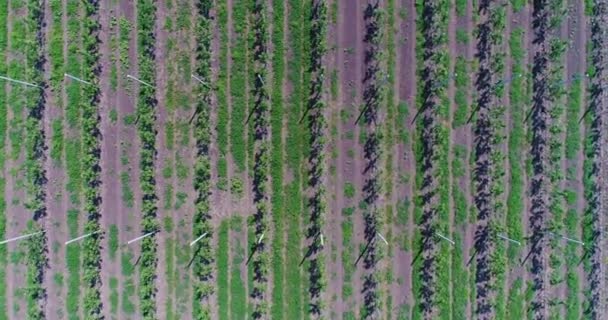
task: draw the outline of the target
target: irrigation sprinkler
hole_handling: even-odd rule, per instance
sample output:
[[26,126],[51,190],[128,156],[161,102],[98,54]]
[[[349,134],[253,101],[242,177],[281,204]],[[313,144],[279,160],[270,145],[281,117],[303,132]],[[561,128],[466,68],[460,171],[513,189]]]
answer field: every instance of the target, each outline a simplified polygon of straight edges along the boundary
[[566,240],[566,241],[575,243],[579,244],[583,246],[585,245],[584,242],[571,238],[567,237],[563,235],[559,235],[553,232],[548,231],[546,232],[556,237],[560,237]]
[[260,246],[260,244],[263,239],[265,234],[263,233],[262,233],[259,238],[254,247],[246,262],[246,265],[248,265],[253,256],[257,251]]
[[516,244],[519,246],[521,246],[521,242],[515,240],[507,237],[503,235],[499,234],[497,234],[497,238],[498,237],[500,238]]
[[455,245],[455,242],[448,238],[437,232],[435,232],[435,234],[444,240],[445,240],[452,244],[453,245]]
[[10,78],[2,76],[0,76],[0,80],[1,79],[12,82],[24,85],[38,88],[42,89],[43,88],[39,86],[34,84],[23,81]]
[[207,234],[207,232],[204,233],[200,236],[190,243],[190,247],[191,247],[195,244],[200,240],[206,236]]
[[0,240],[0,245],[15,241],[32,237],[37,235],[43,233],[43,231],[39,231],[34,233],[23,235],[8,239],[1,241]]
[[64,73],[64,77],[66,77],[74,80],[80,82],[90,85],[92,85],[93,84],[89,82],[81,79],[77,77],[71,75],[67,73]]
[[[357,125],[364,114],[369,108],[371,104],[366,104],[359,114],[354,124]],[[388,81],[388,75],[386,75],[381,84],[377,86],[382,86],[386,84]]]
[[389,244],[385,238],[378,232],[377,235],[384,241],[387,246],[389,245]]
[[132,243],[136,242],[142,239],[150,236],[158,232],[159,231],[154,231],[147,233],[143,235],[128,241],[127,244],[128,245]]
[[138,82],[147,86],[152,87],[150,88],[155,88],[154,86],[137,78],[133,76],[128,74],[126,77]]
[[75,242],[90,236],[101,232],[103,230],[97,230],[97,231],[86,234],[73,239],[69,240],[65,242],[65,245],[67,245],[71,243]]
[[197,76],[193,74],[191,74],[192,79],[193,78],[208,88],[210,88],[209,84],[208,84],[200,78]]
[[308,249],[306,253],[303,257],[299,265],[300,266],[302,266],[305,260],[312,255],[313,248],[314,248],[312,244],[317,240],[315,239],[320,239],[321,243],[321,247],[325,246],[324,245],[324,243],[323,234],[319,231],[315,236],[311,245],[308,246]]
[[372,237],[367,243],[365,247],[357,259],[354,264],[354,266],[356,266],[360,260],[367,252],[372,242],[373,243],[376,239],[378,235],[388,246],[388,243],[384,237],[378,232],[377,231],[376,236]]

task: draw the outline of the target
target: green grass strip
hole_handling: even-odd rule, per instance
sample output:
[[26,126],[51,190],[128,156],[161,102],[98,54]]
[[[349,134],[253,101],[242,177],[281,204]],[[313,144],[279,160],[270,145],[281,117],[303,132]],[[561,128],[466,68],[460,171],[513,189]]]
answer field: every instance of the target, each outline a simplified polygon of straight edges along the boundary
[[[581,80],[577,79],[572,82],[568,98],[567,112],[566,139],[565,143],[566,155],[569,164],[567,178],[572,183],[577,183],[578,178],[576,175],[576,165],[577,156],[581,148],[581,141],[580,126],[578,120],[581,114],[581,108],[583,101],[583,84]],[[578,246],[574,244],[568,243],[565,252],[568,270],[566,274],[566,283],[568,290],[565,309],[566,311],[566,319],[570,320],[579,319],[581,315],[582,305],[579,296],[581,289],[579,276],[576,270],[579,260]],[[575,237],[580,238],[581,233],[579,213],[577,211],[577,203],[580,195],[571,190],[566,190],[566,201],[569,208],[566,213],[564,221],[564,228]]]
[[[523,200],[525,196],[524,172],[525,168],[524,149],[526,142],[523,119],[527,100],[527,87],[525,74],[526,70],[524,59],[525,52],[523,38],[524,30],[519,27],[511,31],[509,42],[509,47],[513,61],[512,66],[513,77],[510,88],[511,116],[512,127],[509,133],[508,142],[508,159],[510,167],[510,182],[507,193],[507,206],[506,223],[508,236],[514,239],[523,239],[523,227],[521,219],[524,208]],[[511,285],[507,293],[507,309],[505,315],[506,319],[522,319],[524,310],[523,280],[519,276]],[[507,248],[507,265],[512,266],[519,264],[520,247],[510,243]],[[522,75],[521,78],[514,75]]]
[[229,240],[229,221],[223,220],[220,225],[218,232],[218,250],[216,251],[217,257],[217,268],[218,272],[217,279],[217,288],[219,319],[222,320],[229,320],[229,295],[230,291],[229,284]]
[[239,172],[245,171],[246,165],[246,158],[245,123],[248,112],[247,97],[247,78],[246,74],[247,56],[247,46],[248,46],[246,33],[247,27],[247,1],[242,1],[237,3],[233,7],[233,14],[232,18],[235,37],[231,52],[230,86],[231,102],[230,147],[234,162]]
[[[233,253],[230,270],[231,270],[230,281],[230,313],[231,319],[247,319],[247,294],[244,281],[241,272],[241,268],[247,257],[245,257],[245,250],[242,242],[234,237],[232,238],[235,239],[234,246],[231,251]],[[232,235],[240,235],[244,230],[244,224],[242,219],[233,219],[231,222]]]
[[[293,174],[293,180],[285,189],[285,199],[292,199],[286,204],[287,220],[287,265],[299,265],[302,255],[301,241],[303,234],[303,230],[301,226],[301,219],[303,215],[302,172],[303,151],[306,145],[304,129],[298,122],[303,110],[302,102],[306,100],[307,89],[303,73],[308,64],[306,43],[308,35],[305,31],[308,24],[308,17],[304,0],[289,0],[288,5],[288,26],[289,38],[288,45],[292,54],[287,66],[289,83],[291,83],[293,90],[289,98],[290,106],[287,113],[287,124],[289,128],[286,139],[286,155],[288,167]],[[286,293],[287,319],[301,319],[305,302],[303,298],[309,294],[303,294],[304,289],[301,268],[287,268],[286,277]]]
[[217,165],[218,176],[220,180],[226,180],[228,168],[227,161],[227,155],[229,143],[228,124],[230,118],[228,102],[229,93],[227,92],[228,80],[228,47],[229,43],[228,30],[228,25],[227,0],[218,0],[216,4],[218,12],[218,22],[220,34],[219,63],[220,70],[218,74],[216,94],[218,100],[216,132],[217,134],[216,139],[219,151],[219,157]]
[[272,242],[272,271],[273,275],[271,315],[272,319],[281,319],[285,317],[285,304],[283,298],[285,294],[284,280],[285,276],[284,253],[285,242],[284,213],[283,177],[284,149],[282,142],[283,110],[283,82],[285,74],[284,57],[285,52],[283,40],[284,36],[284,1],[273,1],[273,22],[272,43],[274,47],[272,60],[273,72],[272,104],[270,117],[272,141],[271,158],[272,210],[272,216],[275,236]]

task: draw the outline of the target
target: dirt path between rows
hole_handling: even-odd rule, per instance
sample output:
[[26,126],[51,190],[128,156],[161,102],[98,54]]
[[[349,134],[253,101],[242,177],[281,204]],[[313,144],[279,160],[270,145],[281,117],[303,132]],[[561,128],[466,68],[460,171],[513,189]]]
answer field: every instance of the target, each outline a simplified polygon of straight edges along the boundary
[[[334,255],[328,262],[328,277],[327,296],[333,298],[332,307],[329,313],[331,318],[340,318],[343,311],[347,309],[343,300],[342,292],[344,276],[344,267],[342,262],[343,246],[343,238],[341,226],[343,219],[341,211],[345,206],[346,201],[344,195],[341,191],[344,185],[343,162],[339,153],[335,153],[336,157],[332,155],[330,164],[335,169],[335,173],[330,176],[328,180],[329,182],[328,193],[335,196],[328,199],[331,210],[328,216],[326,226],[326,238],[327,243],[332,249]],[[334,126],[337,133],[343,132],[342,127],[342,122],[340,118],[340,107],[343,91],[340,85],[342,83],[342,66],[344,62],[343,51],[340,46],[342,34],[339,32],[342,15],[336,14],[337,19],[335,23],[331,23],[328,27],[328,48],[332,48],[327,55],[327,69],[336,75],[338,88],[335,99],[328,103],[331,116],[331,125]],[[329,144],[330,150],[337,150],[340,137],[332,135]],[[340,1],[333,0],[328,4],[329,8],[340,10]]]
[[[101,296],[104,302],[102,312],[111,319],[118,319],[119,309],[113,311],[111,301],[113,294],[117,295],[123,291],[123,281],[116,281],[116,288],[112,289],[110,285],[112,278],[119,279],[120,271],[120,253],[110,253],[110,230],[112,226],[119,226],[121,197],[118,176],[120,169],[118,143],[120,139],[116,124],[111,121],[110,112],[116,108],[116,94],[111,88],[109,77],[113,65],[110,39],[115,36],[110,26],[110,16],[115,8],[106,1],[101,1],[100,6],[100,20],[101,26],[100,39],[101,69],[100,82],[101,88],[100,109],[102,140],[101,149],[101,160],[100,164],[103,169],[101,173],[102,188],[101,195],[103,200],[101,204],[101,226],[105,231],[102,243],[102,267],[101,275],[102,279]],[[114,299],[119,298],[115,295]]]
[[[531,80],[531,69],[535,52],[533,42],[534,36],[532,26],[532,7],[527,3],[518,14],[520,17],[520,24],[524,31],[523,41],[524,49],[524,60],[527,66],[526,73],[526,93],[526,97],[531,97],[532,95],[529,84]],[[523,225],[524,235],[524,239],[530,235],[530,210],[531,204],[529,195],[530,189],[530,178],[527,169],[522,171],[525,190],[525,195],[523,208],[523,212],[521,220]],[[523,280],[522,292],[526,292],[530,290],[528,286],[532,279],[531,274],[526,270],[526,266],[522,266],[521,271],[521,276]],[[521,259],[523,260],[530,250],[530,246],[522,246],[522,251]],[[529,155],[529,143],[526,143],[523,152],[526,161],[528,161]],[[524,111],[526,116],[530,109],[530,100],[526,98]],[[531,300],[526,298],[524,312],[527,316]],[[530,127],[527,121],[524,128],[526,132],[526,138],[530,133]]]
[[417,110],[416,100],[417,90],[416,36],[417,32],[417,13],[414,0],[400,0],[398,12],[405,12],[406,16],[401,16],[398,34],[398,53],[397,58],[399,67],[397,76],[399,101],[407,106],[401,106],[397,108],[407,108],[403,126],[409,138],[408,145],[401,141],[398,145],[398,170],[401,174],[399,178],[403,177],[407,179],[399,182],[397,190],[399,199],[409,202],[409,206],[405,206],[406,214],[406,223],[399,231],[406,235],[401,239],[400,249],[396,251],[394,261],[394,270],[399,292],[397,304],[401,308],[408,305],[410,309],[417,308],[414,304],[415,298],[412,289],[412,281],[413,271],[411,266],[413,257],[411,245],[416,224],[413,217],[414,201],[416,194],[413,181],[416,175],[415,157],[412,144],[416,127],[412,120]]
[[[165,134],[167,122],[170,122],[167,110],[167,94],[168,78],[167,63],[175,63],[176,59],[168,59],[167,41],[169,36],[168,32],[165,27],[165,22],[168,16],[171,16],[171,12],[167,12],[166,1],[157,1],[155,30],[156,38],[155,46],[156,60],[156,93],[157,105],[155,127],[158,133],[156,136],[156,147],[158,151],[154,164],[155,176],[157,187],[158,204],[157,219],[164,231],[164,220],[171,217],[174,210],[165,208],[164,204],[167,196],[164,192],[171,181],[166,181],[162,173],[167,158],[171,158],[171,152],[168,148],[167,135]],[[162,236],[158,238],[157,256],[158,260],[156,273],[161,277],[157,283],[156,304],[157,316],[161,319],[167,318],[167,308],[168,296],[171,291],[167,269],[173,266],[167,266],[167,255],[172,255],[172,252],[167,252],[166,240],[174,237],[170,234],[166,233],[161,233]]]
[[[59,316],[64,305],[64,294],[63,286],[57,285],[54,279],[54,274],[68,275],[65,265],[65,248],[63,244],[68,238],[65,221],[65,214],[68,207],[66,194],[64,190],[65,178],[62,162],[58,162],[50,156],[53,134],[55,134],[52,129],[54,120],[62,121],[63,111],[60,106],[65,104],[60,101],[63,95],[53,93],[53,89],[50,84],[45,90],[46,104],[44,111],[45,146],[48,146],[46,154],[46,161],[44,165],[48,181],[46,185],[46,203],[47,213],[45,229],[47,233],[47,244],[55,249],[48,251],[52,254],[48,262],[49,269],[45,273],[44,286],[47,290],[47,301],[45,315],[52,319]],[[45,1],[44,10],[44,22],[45,46],[44,50],[45,64],[45,78],[49,80],[51,72],[49,54],[50,32],[52,24],[52,14],[49,3]]]
[[[140,160],[139,149],[139,138],[135,124],[127,124],[125,117],[135,115],[138,89],[137,84],[125,78],[127,74],[138,76],[137,31],[137,9],[133,2],[122,0],[116,15],[125,17],[131,24],[131,29],[129,35],[129,44],[128,55],[129,65],[128,69],[120,68],[118,75],[117,97],[118,121],[118,131],[120,136],[118,156],[121,162],[120,174],[128,174],[127,184],[131,189],[133,203],[132,208],[124,202],[126,185],[121,186],[122,192],[119,210],[120,221],[118,227],[121,246],[131,239],[141,235],[141,207],[142,193],[140,187],[140,179],[139,164]],[[134,306],[134,313],[122,314],[122,307],[120,319],[131,319],[130,316],[138,314],[139,306],[138,290],[139,286],[138,266],[135,266],[128,284],[124,282],[127,278],[123,278],[119,281],[125,283],[125,289],[121,295],[129,294],[128,298]],[[125,258],[129,258],[131,265],[136,263],[141,251],[139,242],[120,248],[130,256],[125,254]],[[125,298],[121,296],[121,305]],[[132,291],[126,289],[130,287]]]
[[[362,192],[363,188],[363,149],[359,141],[361,127],[354,124],[362,107],[362,79],[365,71],[363,45],[363,36],[365,32],[363,18],[365,3],[347,1],[340,8],[340,16],[341,32],[344,36],[340,41],[338,50],[344,50],[343,61],[338,61],[342,69],[340,82],[342,86],[342,102],[340,112],[348,115],[344,120],[342,131],[338,132],[342,135],[337,149],[340,162],[345,164],[342,174],[347,178],[344,185],[339,187],[344,188],[343,192],[346,193],[346,183],[350,183],[351,188],[354,188],[354,196],[347,201],[349,207],[356,207],[363,198]],[[356,209],[354,214],[350,217],[353,226],[351,244],[351,248],[344,248],[351,251],[353,260],[359,257],[362,247],[366,245],[362,210]],[[355,268],[350,283],[352,287],[352,304],[346,304],[345,309],[353,312],[360,317],[358,306],[363,306],[362,282],[364,274],[364,269],[362,260]],[[344,135],[352,135],[350,139]]]

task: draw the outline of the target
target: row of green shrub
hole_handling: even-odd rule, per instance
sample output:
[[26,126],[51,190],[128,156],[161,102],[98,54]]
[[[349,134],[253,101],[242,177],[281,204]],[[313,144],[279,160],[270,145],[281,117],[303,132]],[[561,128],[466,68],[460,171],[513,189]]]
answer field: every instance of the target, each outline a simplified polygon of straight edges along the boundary
[[[206,85],[197,85],[195,90],[196,96],[196,116],[194,131],[194,135],[196,142],[196,159],[194,171],[194,188],[197,194],[195,198],[195,208],[193,228],[193,239],[206,234],[197,244],[195,251],[195,258],[193,262],[193,273],[195,278],[193,304],[193,319],[201,320],[212,318],[209,297],[214,292],[213,273],[214,256],[212,250],[212,231],[210,210],[211,176],[211,161],[209,153],[209,148],[211,141],[211,127],[209,122],[211,106],[211,88]],[[212,0],[200,0],[198,4],[198,15],[196,20],[195,30],[197,43],[196,52],[196,74],[206,83],[211,83],[211,52],[212,30],[212,18],[210,14],[213,4]]]
[[271,169],[272,199],[271,197],[273,230],[274,236],[272,243],[272,275],[273,273],[271,316],[274,320],[285,317],[285,274],[286,270],[284,253],[285,239],[284,235],[285,229],[285,197],[283,192],[284,176],[284,160],[285,154],[283,142],[283,133],[284,101],[283,88],[285,77],[285,47],[284,40],[285,32],[283,27],[285,23],[285,1],[272,1],[272,7],[273,19],[272,38],[273,51],[272,56],[273,85],[271,96],[272,105],[270,110],[271,140],[272,145],[271,154]]
[[[417,0],[416,5],[418,30],[416,40],[416,57],[419,62],[418,77],[423,78],[424,66],[435,65],[434,74],[427,75],[427,81],[418,81],[417,108],[431,108],[422,112],[417,119],[417,129],[414,149],[418,172],[422,172],[422,164],[428,161],[434,164],[428,170],[435,171],[429,174],[437,179],[434,192],[436,199],[428,205],[427,211],[423,209],[422,184],[424,174],[416,174],[416,185],[417,195],[415,199],[414,218],[416,223],[432,231],[450,235],[449,188],[449,177],[450,173],[448,160],[449,148],[449,127],[442,124],[448,120],[450,102],[447,95],[450,59],[447,44],[447,30],[450,7],[449,1],[441,0],[425,1]],[[444,283],[451,283],[451,254],[449,244],[432,234],[425,238],[419,230],[413,240],[415,253],[422,250],[424,241],[432,242],[437,248],[433,260],[433,267],[430,271],[423,266],[423,259],[418,259],[414,265],[413,284],[417,307],[413,309],[412,319],[421,319],[428,310],[433,309],[438,319],[450,319],[452,312],[452,306],[449,286],[440,285]],[[423,135],[427,124],[423,124],[424,113],[429,113],[434,129],[430,131],[434,141],[427,141]],[[427,282],[421,280],[428,273],[433,273]],[[428,297],[424,293],[425,289],[432,292]],[[424,13],[433,15],[432,18],[424,17]]]
[[[88,2],[84,4],[86,22],[83,26],[83,77],[93,84],[82,88],[82,98],[80,102],[82,113],[82,140],[83,156],[81,160],[82,164],[82,179],[84,183],[83,190],[84,198],[83,211],[87,217],[87,222],[84,229],[85,233],[97,232],[100,228],[100,218],[101,188],[100,145],[101,135],[99,127],[100,121],[100,116],[98,112],[100,105],[99,101],[100,91],[98,74],[101,67],[100,61],[98,34],[101,27],[99,20],[99,2]],[[103,319],[101,293],[101,236],[99,233],[83,239],[83,282],[84,286],[83,307],[85,319]]]
[[[155,43],[156,5],[154,0],[137,0],[138,59],[139,71],[138,78],[151,86],[139,85],[139,93],[137,101],[137,126],[140,144],[140,184],[142,195],[141,229],[144,234],[158,231],[159,225],[157,219],[157,203],[155,175],[156,133],[155,125],[156,115],[156,91],[155,87],[156,80]],[[140,316],[144,319],[156,319],[156,271],[157,259],[156,255],[157,245],[155,236],[143,238],[141,244],[139,279]]]
[[327,128],[325,96],[325,67],[322,60],[327,50],[327,5],[325,0],[312,1],[310,13],[311,27],[310,38],[311,52],[310,50],[311,81],[307,107],[309,135],[310,148],[308,178],[311,195],[308,202],[309,224],[307,230],[307,238],[312,241],[306,250],[308,255],[306,266],[308,273],[308,290],[309,294],[308,307],[308,313],[313,317],[323,314],[325,303],[322,296],[326,286],[324,244],[320,238],[325,222],[325,216],[327,212],[327,199],[326,188],[324,184],[326,173],[326,163],[325,152]]
[[[43,224],[42,219],[47,215],[45,202],[46,194],[46,179],[44,167],[44,151],[45,147],[43,118],[45,103],[45,97],[42,90],[28,88],[24,93],[26,103],[27,119],[25,125],[25,162],[24,160],[26,194],[25,207],[32,215],[32,220],[28,221],[28,232],[42,232],[27,240],[26,262],[27,266],[26,275],[27,319],[41,320],[46,318],[44,307],[45,306],[46,290],[43,286],[47,263],[47,240],[46,235],[43,231]],[[43,40],[41,36],[43,23],[43,10],[42,1],[36,0],[30,0],[26,2],[27,10],[27,15],[24,20],[25,27],[24,42],[15,43],[15,50],[23,54],[25,67],[24,73],[17,76],[41,87],[45,86],[42,67],[43,55]]]

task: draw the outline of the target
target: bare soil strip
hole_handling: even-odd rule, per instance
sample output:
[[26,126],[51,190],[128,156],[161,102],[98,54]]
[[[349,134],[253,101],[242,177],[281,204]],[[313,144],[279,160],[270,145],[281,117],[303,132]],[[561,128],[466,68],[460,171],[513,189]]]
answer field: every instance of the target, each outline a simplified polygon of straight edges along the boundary
[[123,291],[123,281],[118,281],[121,272],[120,259],[120,253],[115,250],[117,238],[112,235],[120,223],[120,205],[121,201],[119,175],[120,171],[118,143],[120,139],[116,124],[111,118],[111,114],[116,111],[116,102],[115,93],[110,84],[110,72],[116,64],[112,57],[118,54],[111,51],[111,39],[117,37],[110,27],[111,12],[116,9],[109,2],[103,1],[100,4],[100,20],[101,24],[100,41],[101,64],[102,68],[100,79],[101,91],[100,104],[101,130],[103,137],[101,148],[102,184],[102,196],[104,200],[101,204],[101,225],[104,232],[104,239],[101,252],[103,264],[102,271],[102,287],[103,313],[110,319],[118,319],[119,309],[119,293]]
[[[343,163],[340,159],[344,156],[336,152],[331,152],[331,167],[334,172],[329,180],[328,192],[334,195],[329,201],[330,212],[328,216],[325,240],[332,249],[332,257],[328,263],[328,287],[327,296],[331,297],[333,306],[329,312],[330,318],[340,318],[345,308],[342,291],[344,276],[344,267],[342,259],[344,249],[342,229],[343,218],[341,211],[345,206],[346,200],[342,191],[344,184]],[[342,15],[338,14],[341,3],[337,0],[333,0],[328,3],[330,10],[329,14],[332,18],[328,28],[328,46],[330,50],[328,54],[327,65],[332,75],[332,100],[328,105],[331,116],[330,125],[336,134],[332,134],[329,144],[330,150],[337,150],[339,143],[339,133],[343,131],[339,112],[342,99],[342,89],[340,85],[342,77],[341,73],[344,62],[344,52],[340,46],[342,34],[339,32]]]
[[129,74],[138,76],[136,13],[135,3],[123,0],[119,2],[119,8],[116,12],[116,17],[122,17],[131,24],[127,32],[128,38],[127,52],[121,52],[120,44],[116,56],[120,58],[121,53],[127,57],[128,65],[121,65],[118,72],[117,97],[116,105],[118,112],[118,118],[116,130],[119,134],[118,156],[120,160],[121,166],[119,175],[121,180],[121,199],[119,209],[120,222],[118,226],[121,250],[121,265],[128,268],[122,270],[124,289],[121,293],[121,312],[125,312],[119,318],[133,319],[138,314],[139,306],[139,301],[137,293],[138,283],[138,269],[135,264],[140,256],[140,245],[136,243],[129,245],[125,245],[129,240],[141,235],[140,227],[141,205],[142,194],[139,185],[139,165],[140,159],[139,152],[140,148],[135,125],[126,119],[134,119],[135,112],[137,85],[125,77]]
[[161,229],[166,230],[159,239],[159,244],[157,248],[157,253],[158,261],[156,273],[162,275],[157,283],[156,305],[157,315],[161,320],[167,318],[167,304],[171,290],[170,285],[170,277],[167,273],[167,269],[174,267],[166,262],[173,264],[173,260],[168,260],[167,257],[173,255],[173,252],[167,252],[168,241],[172,241],[173,236],[170,231],[166,229],[165,223],[166,219],[171,219],[173,211],[172,208],[167,209],[164,205],[167,196],[173,197],[164,193],[168,188],[167,184],[172,184],[171,179],[165,180],[162,169],[166,162],[166,158],[171,159],[171,152],[167,145],[167,122],[170,121],[166,105],[168,99],[167,95],[168,77],[167,65],[171,63],[175,63],[177,59],[168,59],[167,56],[170,52],[167,48],[167,42],[169,37],[174,35],[169,33],[165,25],[167,17],[174,19],[171,12],[167,9],[165,0],[157,2],[155,34],[156,34],[155,50],[156,56],[156,98],[160,107],[156,112],[156,117],[155,126],[159,133],[156,138],[157,143],[156,147],[158,151],[155,163],[155,179],[157,183],[158,197],[158,219],[161,223]]
[[[62,190],[66,179],[62,168],[63,162],[58,162],[47,153],[47,160],[45,164],[45,169],[48,177],[46,206],[48,211],[45,229],[49,231],[47,241],[54,249],[49,260],[49,271],[45,273],[44,285],[47,289],[48,296],[45,314],[49,317],[57,317],[61,314],[64,303],[64,297],[63,286],[53,279],[57,275],[67,275],[64,260],[65,254],[64,243],[67,237],[65,222],[65,213],[67,209],[67,198]],[[50,146],[46,151],[51,151],[53,133],[53,124],[57,121],[62,122],[63,111],[61,107],[62,103],[62,95],[53,93],[57,88],[51,85],[44,89],[47,101],[44,118],[44,126],[46,134],[45,145]],[[50,64],[54,62],[49,59],[49,48],[51,36],[51,27],[58,27],[52,23],[53,13],[48,2],[44,6],[45,13],[44,17],[45,25],[44,29],[45,37],[45,78],[49,79],[51,72]],[[63,131],[58,133],[63,135]]]
[[401,140],[399,144],[398,169],[402,174],[399,179],[405,178],[399,182],[397,192],[399,198],[403,199],[401,208],[402,212],[397,214],[404,216],[404,224],[400,230],[405,235],[399,240],[401,249],[395,254],[394,267],[401,299],[396,303],[406,316],[415,308],[412,278],[412,263],[413,257],[412,244],[415,222],[413,216],[415,191],[413,187],[413,181],[416,175],[415,159],[412,141],[415,125],[411,122],[417,110],[416,105],[417,87],[416,83],[417,61],[416,55],[417,15],[414,1],[401,0],[399,12],[404,12],[406,16],[400,15],[400,22],[398,30],[398,63],[399,67],[398,80],[399,99],[400,103],[398,112],[402,114],[399,118],[399,125],[403,127]]

